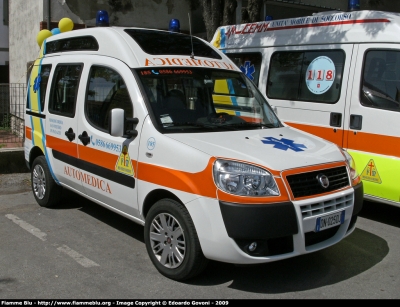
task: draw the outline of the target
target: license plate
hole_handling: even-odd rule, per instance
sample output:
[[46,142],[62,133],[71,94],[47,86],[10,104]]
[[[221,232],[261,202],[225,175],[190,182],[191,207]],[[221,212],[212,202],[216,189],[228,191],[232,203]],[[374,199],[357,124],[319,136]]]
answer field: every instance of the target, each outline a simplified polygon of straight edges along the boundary
[[335,226],[343,224],[345,217],[345,211],[342,211],[337,213],[317,218],[315,231],[318,232]]

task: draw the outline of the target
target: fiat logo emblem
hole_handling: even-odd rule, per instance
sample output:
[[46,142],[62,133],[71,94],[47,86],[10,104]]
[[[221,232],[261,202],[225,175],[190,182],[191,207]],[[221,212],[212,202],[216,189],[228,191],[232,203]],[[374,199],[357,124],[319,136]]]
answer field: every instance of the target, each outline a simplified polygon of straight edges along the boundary
[[318,174],[320,175],[316,175],[318,176],[316,177],[319,183],[322,187],[326,189],[327,187],[328,189],[329,184],[329,180],[327,176],[323,174]]

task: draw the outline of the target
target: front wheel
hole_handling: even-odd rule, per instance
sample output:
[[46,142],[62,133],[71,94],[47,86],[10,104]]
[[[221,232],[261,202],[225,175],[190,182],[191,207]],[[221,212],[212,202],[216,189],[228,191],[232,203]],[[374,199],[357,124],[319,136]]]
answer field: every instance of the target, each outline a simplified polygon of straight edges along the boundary
[[208,261],[203,255],[195,228],[191,218],[186,208],[176,201],[169,199],[164,199],[157,202],[150,210],[146,218],[144,237],[145,237],[146,248],[152,262],[160,273],[169,278],[176,280],[185,280],[193,277],[201,273],[207,265]]
[[31,180],[32,190],[35,198],[38,204],[43,207],[51,207],[55,205],[60,199],[62,190],[62,187],[56,184],[51,174],[45,158],[44,156],[39,156],[34,160],[31,171]]

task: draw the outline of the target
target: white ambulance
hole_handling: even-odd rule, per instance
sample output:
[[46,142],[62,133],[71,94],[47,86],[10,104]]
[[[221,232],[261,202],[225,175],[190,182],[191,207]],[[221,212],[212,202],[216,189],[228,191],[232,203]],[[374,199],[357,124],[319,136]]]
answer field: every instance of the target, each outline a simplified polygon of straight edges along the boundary
[[364,184],[365,199],[400,206],[400,57],[400,14],[375,11],[354,11],[352,12],[334,12],[304,17],[221,27],[216,31],[212,43],[232,59],[258,87],[273,107],[280,119],[289,125],[324,138],[335,143],[349,152],[355,160],[358,171]]
[[[203,40],[183,34],[149,29],[114,27],[97,27],[58,34],[46,39],[30,75],[25,120],[26,126],[25,159],[32,173],[32,189],[37,202],[44,207],[56,205],[65,187],[144,226],[145,244],[151,260],[160,272],[171,279],[182,280],[193,277],[204,269],[209,259],[236,264],[250,264],[274,261],[317,251],[337,243],[352,232],[363,201],[363,187],[350,156],[335,144],[285,125],[277,117],[263,96],[227,56]],[[235,114],[216,112],[229,101]]]

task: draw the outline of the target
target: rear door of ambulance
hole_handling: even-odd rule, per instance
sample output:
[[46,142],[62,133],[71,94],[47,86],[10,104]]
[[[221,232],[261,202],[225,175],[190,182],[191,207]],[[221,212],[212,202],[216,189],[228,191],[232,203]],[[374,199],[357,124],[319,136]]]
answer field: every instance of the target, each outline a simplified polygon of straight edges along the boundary
[[335,45],[309,46],[274,47],[262,49],[262,55],[266,62],[262,66],[263,72],[259,84],[260,89],[277,112],[279,118],[289,125],[321,137],[337,144],[343,146],[345,108],[347,87],[352,66],[351,61],[353,53],[353,44],[336,44]]
[[349,87],[348,96],[348,111],[345,126],[349,128],[347,135],[347,141],[344,145],[352,155],[356,162],[357,169],[360,174],[364,184],[364,194],[400,205],[400,193],[398,175],[400,171],[400,51],[400,45],[380,43],[381,44],[359,44],[356,63],[354,69],[355,73],[352,88]]
[[[78,164],[77,141],[76,132],[78,115],[76,111],[77,96],[80,85],[81,72],[84,64],[80,61],[69,60],[65,58],[66,62],[59,62],[60,57],[50,57],[43,60],[41,64],[42,77],[40,83],[49,81],[47,106],[45,106],[47,110],[46,118],[44,126],[46,133],[46,155],[47,161],[57,181],[62,183],[77,191],[82,192],[83,188],[79,177],[80,171]],[[47,73],[49,77],[46,78]]]

